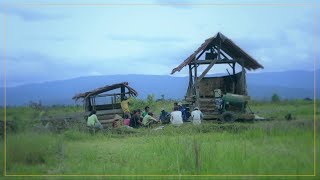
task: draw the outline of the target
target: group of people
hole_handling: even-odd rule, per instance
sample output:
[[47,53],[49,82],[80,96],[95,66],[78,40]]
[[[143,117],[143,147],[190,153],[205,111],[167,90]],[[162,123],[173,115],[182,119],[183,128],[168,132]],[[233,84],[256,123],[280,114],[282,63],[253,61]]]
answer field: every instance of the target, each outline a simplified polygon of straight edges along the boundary
[[164,108],[161,108],[161,112],[159,118],[157,119],[152,111],[151,111],[149,106],[145,107],[143,112],[139,109],[134,110],[132,114],[131,113],[129,107],[129,100],[125,96],[122,102],[121,101],[121,106],[125,116],[124,125],[126,125],[134,128],[143,127],[148,127],[152,125],[153,124],[159,124],[157,123],[166,124],[170,124],[170,123],[175,126],[179,126],[185,122],[187,122],[191,117],[191,121],[196,125],[201,124],[201,121],[203,117],[202,113],[198,107],[195,107],[191,114],[190,114],[182,104],[183,103],[174,103],[174,107],[172,112],[171,113],[167,112]]
[[[126,126],[134,128],[143,127],[149,127],[155,124],[171,124],[175,126],[179,126],[186,122],[190,119],[195,126],[201,124],[201,120],[203,119],[203,115],[199,108],[195,107],[191,113],[191,115],[181,103],[174,103],[174,107],[171,113],[167,112],[164,108],[161,108],[161,112],[159,118],[157,119],[152,111],[151,111],[149,106],[145,107],[143,113],[141,109],[137,109],[131,112],[129,108],[129,99],[125,96],[121,102],[121,107],[124,113],[124,117],[123,124]],[[95,114],[95,110],[93,110],[89,116],[87,120],[87,126],[96,127],[94,128],[102,129],[102,126]]]

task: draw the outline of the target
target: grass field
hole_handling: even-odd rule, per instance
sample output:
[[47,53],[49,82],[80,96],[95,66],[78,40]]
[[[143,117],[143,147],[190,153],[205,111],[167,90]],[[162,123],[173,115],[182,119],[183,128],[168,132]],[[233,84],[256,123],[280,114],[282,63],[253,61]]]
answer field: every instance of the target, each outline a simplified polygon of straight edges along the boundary
[[[132,130],[120,129],[94,135],[71,129],[59,134],[54,134],[46,132],[38,132],[31,130],[33,125],[38,122],[41,115],[41,111],[26,107],[12,107],[7,109],[7,118],[17,122],[19,126],[17,132],[7,132],[7,175],[46,174],[56,175],[54,174],[101,175],[181,175],[183,176],[157,177],[164,179],[191,179],[195,177],[187,175],[314,175],[314,139],[313,102],[297,100],[277,103],[263,102],[251,102],[251,109],[259,115],[273,120],[250,123],[219,124],[208,121],[199,126],[193,126],[187,123],[178,128],[168,125],[163,130],[141,129]],[[46,116],[62,113],[82,112],[81,107],[51,107],[47,109]],[[155,112],[159,112],[160,107],[171,107],[172,102],[153,102],[152,106]],[[220,177],[216,179],[270,179],[271,177]],[[149,179],[152,177],[144,176],[133,177],[127,176],[112,176],[108,178],[127,179]],[[315,177],[272,177],[276,179],[318,179]],[[294,119],[290,121],[285,120],[284,116],[288,113],[292,113]],[[143,106],[149,102],[136,101],[133,106]],[[69,179],[72,177],[51,177],[55,179]],[[317,154],[319,154],[319,146],[320,142],[318,137],[317,142]],[[320,131],[320,127],[318,122],[317,127],[317,136]],[[0,149],[3,155],[3,140]],[[97,179],[103,179],[103,177],[90,177]],[[203,180],[211,177],[202,176]],[[320,172],[319,164],[316,172]],[[319,118],[319,103],[317,113]]]

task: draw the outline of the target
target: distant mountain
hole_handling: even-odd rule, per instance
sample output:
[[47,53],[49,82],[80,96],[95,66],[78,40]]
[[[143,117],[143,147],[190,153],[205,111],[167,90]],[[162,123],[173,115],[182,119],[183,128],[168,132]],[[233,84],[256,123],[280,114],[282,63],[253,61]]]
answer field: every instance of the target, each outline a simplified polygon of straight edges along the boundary
[[[167,98],[182,99],[185,95],[188,82],[188,77],[175,77],[162,75],[110,75],[106,76],[96,76],[82,77],[66,80],[47,82],[44,83],[30,84],[7,88],[7,105],[25,105],[29,103],[29,101],[37,101],[41,100],[42,103],[47,105],[58,104],[76,104],[71,98],[77,93],[88,91],[99,87],[121,82],[129,82],[130,85],[137,90],[139,94],[139,98],[145,99],[148,94],[154,94],[156,98],[160,98],[162,94]],[[287,71],[285,72],[280,72],[252,73],[248,73],[247,78],[249,95],[254,99],[262,99],[269,100],[273,93],[277,93],[282,99],[306,98],[305,97],[313,98],[314,83],[313,72],[309,71]],[[318,80],[320,77],[320,70],[316,71]],[[317,97],[320,97],[320,92],[318,87],[317,90]],[[3,96],[0,96],[0,101],[3,106]],[[3,88],[1,88],[0,93],[3,94]]]

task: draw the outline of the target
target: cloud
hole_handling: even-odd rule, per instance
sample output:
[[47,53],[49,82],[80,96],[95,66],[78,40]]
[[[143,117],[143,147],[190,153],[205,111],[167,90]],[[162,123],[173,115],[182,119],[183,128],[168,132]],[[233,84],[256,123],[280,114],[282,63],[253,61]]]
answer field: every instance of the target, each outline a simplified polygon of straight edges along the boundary
[[[13,84],[36,82],[64,79],[81,76],[112,74],[158,74],[169,75],[172,69],[178,65],[197,49],[206,39],[213,36],[219,31],[223,33],[260,62],[266,68],[262,71],[271,71],[299,69],[310,69],[313,65],[313,36],[312,17],[309,21],[310,9],[306,7],[301,10],[296,7],[281,8],[267,7],[256,8],[246,7],[198,7],[188,6],[188,10],[181,10],[169,5],[160,7],[155,6],[147,7],[109,7],[63,8],[33,9],[29,7],[24,9],[13,7],[7,10],[8,15],[7,46],[7,77],[8,83]],[[212,72],[225,71],[225,68],[215,66]],[[187,75],[189,69],[185,68],[176,76]],[[161,4],[175,3],[175,1],[156,1]],[[189,1],[176,1],[178,3],[189,3]],[[66,9],[68,16],[64,16]]]
[[119,41],[136,41],[144,43],[181,43],[187,40],[186,39],[179,37],[171,36],[161,36],[151,35],[147,36],[139,34],[134,35],[112,34],[114,35],[108,34],[107,37],[109,39]]
[[200,2],[189,0],[181,0],[176,2],[171,0],[155,0],[154,3],[157,4],[165,4],[167,6],[178,9],[189,9],[193,7],[189,5],[185,5],[187,4],[191,4],[198,3]]
[[[56,58],[44,54],[33,52],[23,52],[25,53],[9,54],[6,58],[6,78],[7,86],[14,86],[28,83],[49,81],[66,79],[83,76],[107,75],[122,74],[142,74],[165,75],[169,75],[172,66],[164,63],[160,61],[156,62],[147,62],[149,58],[142,59],[132,58],[130,60],[121,58],[119,59],[89,59],[91,60],[78,59],[74,61],[67,59]],[[2,81],[4,77],[2,72],[0,78]]]
[[0,9],[0,13],[4,14],[5,13],[9,15],[13,15],[16,16],[25,21],[39,21],[56,20],[66,18],[66,15],[60,14],[53,14],[45,13],[38,11],[28,9],[28,7],[23,8],[19,7],[11,6],[7,6],[5,10],[3,5]]

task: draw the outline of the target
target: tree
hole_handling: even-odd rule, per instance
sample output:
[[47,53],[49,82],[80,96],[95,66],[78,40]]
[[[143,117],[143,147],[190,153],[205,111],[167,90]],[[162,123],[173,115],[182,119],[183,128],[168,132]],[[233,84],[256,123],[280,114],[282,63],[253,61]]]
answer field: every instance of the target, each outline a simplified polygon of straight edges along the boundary
[[271,98],[271,101],[274,102],[279,102],[280,100],[280,98],[278,94],[274,93]]
[[149,106],[153,106],[155,101],[154,99],[155,95],[153,94],[149,94],[147,97],[147,103]]

